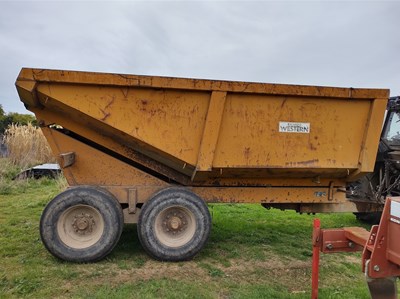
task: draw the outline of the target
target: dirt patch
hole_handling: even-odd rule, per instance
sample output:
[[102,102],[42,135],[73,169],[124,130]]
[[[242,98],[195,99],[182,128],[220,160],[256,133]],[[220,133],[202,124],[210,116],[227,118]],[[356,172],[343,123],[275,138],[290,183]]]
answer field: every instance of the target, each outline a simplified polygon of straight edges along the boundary
[[82,268],[80,272],[89,279],[93,280],[93,283],[99,285],[103,285],[105,284],[113,286],[125,283],[131,283],[139,281],[162,279],[186,280],[190,277],[190,280],[201,280],[206,282],[212,279],[208,276],[207,271],[197,266],[195,262],[191,261],[179,263],[169,263],[152,260],[149,260],[142,266],[136,269],[133,265],[131,269],[120,269],[116,264],[112,264],[106,269],[96,269],[95,265],[91,265],[92,267]]
[[123,270],[119,270],[114,278],[117,282],[125,281],[129,281],[133,278],[142,280],[159,279],[164,278],[180,280],[186,280],[189,276],[191,280],[201,279],[207,281],[209,278],[206,271],[202,268],[198,267],[196,263],[192,261],[181,263],[169,263],[150,260],[151,261],[147,261],[145,265],[138,269]]
[[[126,269],[122,269],[115,263],[104,265],[100,268],[95,264],[83,267],[80,272],[85,278],[80,277],[78,284],[82,281],[90,282],[96,285],[108,285],[112,287],[126,283],[133,283],[141,281],[164,279],[180,281],[183,283],[188,282],[198,282],[206,284],[220,285],[221,298],[224,298],[224,290],[223,285],[230,284],[252,285],[256,284],[263,285],[279,285],[294,294],[308,292],[311,284],[311,259],[305,261],[287,258],[271,255],[268,259],[263,261],[255,260],[235,259],[231,260],[229,266],[224,266],[220,263],[210,258],[199,260],[177,263],[171,263],[148,260],[143,265],[138,268],[128,263],[125,267],[133,267]],[[355,263],[359,263],[358,257],[349,255],[345,257],[345,262]],[[205,265],[210,266],[211,269],[218,269],[218,275],[214,275]],[[330,260],[329,263],[334,262]]]
[[361,265],[362,261],[360,256],[356,255],[345,255],[344,258],[344,262],[350,263],[359,264]]
[[307,268],[311,267],[311,261],[303,261],[292,259],[283,259],[277,256],[270,256],[266,261],[250,260],[235,260],[231,261],[231,266],[226,268],[236,272],[238,271],[243,272],[249,271],[249,269],[259,268],[271,270],[276,269],[286,269],[303,268]]
[[231,266],[226,268],[222,268],[227,277],[238,283],[247,283],[252,284],[257,283],[262,284],[277,283],[283,286],[286,286],[290,292],[302,293],[309,287],[311,275],[311,261],[287,260],[288,259],[283,260],[278,257],[272,257],[265,261],[250,261],[236,260],[231,262]]
[[[265,261],[235,259],[230,261],[230,266],[224,266],[211,259],[204,259],[200,261],[192,261],[177,263],[169,263],[152,260],[147,260],[145,264],[139,268],[121,269],[115,264],[112,264],[107,267],[103,265],[102,269],[96,269],[96,265],[92,265],[82,268],[80,272],[87,277],[84,281],[90,280],[97,285],[105,285],[115,286],[126,283],[134,283],[138,281],[144,281],[162,279],[168,279],[186,282],[192,282],[197,281],[206,284],[220,284],[225,282],[239,284],[264,284],[277,283],[288,288],[289,292],[302,292],[309,287],[311,263],[303,261],[283,259],[276,257],[272,257]],[[208,271],[204,264],[210,265],[213,268],[219,269],[223,274],[216,277]],[[220,298],[224,298],[223,293]]]

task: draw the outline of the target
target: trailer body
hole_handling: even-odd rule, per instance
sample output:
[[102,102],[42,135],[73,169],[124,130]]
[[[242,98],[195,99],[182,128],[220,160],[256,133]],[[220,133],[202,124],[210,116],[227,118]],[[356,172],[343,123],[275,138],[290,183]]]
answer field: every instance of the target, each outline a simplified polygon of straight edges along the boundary
[[137,223],[143,205],[158,192],[172,186],[192,192],[206,202],[223,202],[260,203],[267,207],[295,209],[300,212],[362,212],[378,210],[382,205],[369,201],[346,199],[346,185],[374,170],[376,155],[389,92],[383,89],[363,89],[272,84],[207,80],[36,69],[21,69],[16,82],[17,92],[27,108],[35,114],[70,186],[98,186],[112,194],[122,206],[124,223]]
[[[101,185],[115,193],[121,202],[128,203],[130,193],[138,203],[143,203],[151,193],[170,184],[187,186],[199,194],[208,202],[247,202],[304,204],[301,210],[322,211],[349,209],[343,190],[348,182],[373,170],[388,94],[388,90],[318,87],[202,80],[31,69],[22,69],[16,84],[20,97],[30,111],[35,113],[55,155],[60,158],[60,164],[70,185]],[[71,165],[65,162],[71,154],[76,158]],[[338,203],[344,203],[345,208],[340,208]],[[321,209],[318,204],[328,204]],[[62,127],[65,131],[57,130],[57,126]]]

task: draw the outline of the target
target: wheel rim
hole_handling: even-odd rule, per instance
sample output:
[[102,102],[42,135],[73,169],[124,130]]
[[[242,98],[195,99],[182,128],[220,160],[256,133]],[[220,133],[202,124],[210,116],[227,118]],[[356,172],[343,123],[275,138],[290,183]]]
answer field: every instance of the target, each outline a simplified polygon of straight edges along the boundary
[[172,206],[161,211],[157,216],[155,220],[155,234],[157,238],[163,245],[176,248],[176,247],[180,247],[188,243],[193,237],[195,233],[196,229],[196,223],[194,215],[191,211],[183,207],[177,206]]
[[59,237],[64,244],[72,248],[79,249],[90,247],[100,240],[104,230],[104,220],[98,210],[88,205],[76,205],[65,210],[61,215],[57,223],[57,229]]

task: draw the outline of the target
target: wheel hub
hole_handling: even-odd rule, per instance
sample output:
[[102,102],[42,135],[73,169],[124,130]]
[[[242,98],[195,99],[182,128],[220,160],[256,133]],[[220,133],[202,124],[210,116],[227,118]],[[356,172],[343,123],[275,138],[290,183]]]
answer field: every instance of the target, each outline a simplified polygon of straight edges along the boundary
[[74,216],[74,220],[72,224],[72,226],[75,232],[81,235],[84,235],[88,233],[92,233],[95,225],[95,222],[92,216],[86,213],[82,213]]
[[187,227],[188,219],[187,221],[186,215],[178,211],[170,211],[164,215],[163,226],[163,230],[165,233],[175,235],[184,231]]
[[183,246],[188,243],[192,239],[195,234],[196,228],[196,224],[195,219],[193,214],[190,210],[185,207],[176,205],[174,206],[168,207],[160,212],[157,216],[155,220],[155,233],[158,240],[164,245],[170,247],[179,247]]
[[87,248],[93,245],[101,239],[104,229],[104,219],[97,209],[88,205],[74,205],[63,212],[60,216],[57,222],[57,231],[60,238],[63,243],[68,246],[76,249]]
[[169,226],[174,230],[176,230],[180,228],[182,224],[182,222],[180,218],[174,216],[174,218],[173,216],[169,222]]

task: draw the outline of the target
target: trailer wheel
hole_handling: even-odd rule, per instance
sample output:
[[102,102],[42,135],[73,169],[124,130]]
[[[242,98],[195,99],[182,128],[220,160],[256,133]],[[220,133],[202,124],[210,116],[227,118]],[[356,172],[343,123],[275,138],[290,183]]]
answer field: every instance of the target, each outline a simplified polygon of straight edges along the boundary
[[195,194],[187,190],[176,188],[168,188],[157,193],[149,200],[145,203],[139,216],[138,227],[138,234],[140,242],[144,248],[149,254],[157,259],[165,261],[179,261],[191,259],[203,248],[207,241],[211,230],[211,217],[207,206],[203,200]]
[[112,194],[103,189],[87,186],[83,186],[70,189],[63,192],[50,201],[44,210],[40,222],[40,233],[42,241],[49,252],[56,257],[66,261],[77,262],[92,262],[100,260],[110,253],[117,243],[121,235],[123,227],[123,215],[121,207],[119,203]]

